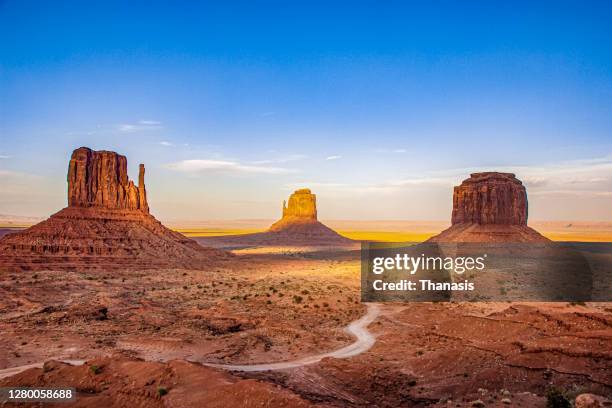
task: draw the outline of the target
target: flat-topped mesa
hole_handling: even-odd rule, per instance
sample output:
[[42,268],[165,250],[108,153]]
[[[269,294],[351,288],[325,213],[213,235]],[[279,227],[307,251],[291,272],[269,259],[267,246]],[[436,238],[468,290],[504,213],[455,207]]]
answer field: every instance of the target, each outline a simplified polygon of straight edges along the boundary
[[283,218],[290,217],[296,217],[308,220],[317,220],[316,195],[311,193],[311,189],[298,189],[290,197],[288,203],[283,202],[283,212],[282,214]]
[[439,234],[430,238],[428,242],[468,242],[491,243],[516,242],[549,242],[549,240],[531,228],[527,226],[528,208],[527,195],[524,185],[512,173],[488,172],[472,174],[458,186],[454,187],[453,198],[453,207],[450,227]]
[[474,173],[458,186],[454,187],[453,200],[452,224],[484,224],[507,225],[527,225],[528,206],[526,190],[522,183],[512,173],[484,172],[482,173]]
[[67,179],[68,183],[68,207],[100,207],[110,209],[120,209],[139,210],[145,213],[149,213],[144,180],[145,167],[141,163],[139,169],[139,183],[136,187],[133,181],[128,179],[127,170],[127,160],[125,156],[109,151],[94,151],[85,147],[80,147],[73,152],[70,160]]

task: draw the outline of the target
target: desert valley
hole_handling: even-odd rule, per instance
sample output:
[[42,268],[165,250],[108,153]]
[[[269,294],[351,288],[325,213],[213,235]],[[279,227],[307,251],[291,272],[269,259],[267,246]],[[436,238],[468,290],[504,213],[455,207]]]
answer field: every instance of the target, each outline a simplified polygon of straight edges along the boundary
[[[261,222],[179,226],[185,235],[168,228],[152,216],[145,188],[143,164],[137,185],[127,177],[127,158],[116,153],[79,148],[74,151],[68,167],[68,206],[32,227],[6,225],[0,243],[0,386],[75,387],[79,396],[69,406],[176,407],[194,406],[451,407],[545,407],[572,401],[576,407],[604,406],[612,396],[612,307],[607,302],[479,302],[361,303],[360,240],[409,235],[415,238],[389,241],[472,242],[551,242],[527,222],[527,193],[519,180],[507,173],[476,173],[455,188],[450,228],[442,223],[323,223],[318,220],[316,195],[306,188],[295,191],[283,205],[281,218],[266,229]],[[610,244],[598,244],[587,257],[593,268],[605,268],[612,263]],[[599,241],[610,241],[609,224],[583,226],[578,232]],[[562,236],[576,226],[549,225],[552,239]],[[343,236],[329,227],[351,231]]]

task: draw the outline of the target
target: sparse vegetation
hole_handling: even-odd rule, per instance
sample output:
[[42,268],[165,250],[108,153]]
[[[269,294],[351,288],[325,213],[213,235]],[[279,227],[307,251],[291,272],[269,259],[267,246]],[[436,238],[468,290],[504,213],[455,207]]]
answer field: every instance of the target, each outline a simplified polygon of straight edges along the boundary
[[571,408],[572,406],[571,402],[566,393],[555,387],[551,387],[547,392],[546,399],[547,397],[547,408]]

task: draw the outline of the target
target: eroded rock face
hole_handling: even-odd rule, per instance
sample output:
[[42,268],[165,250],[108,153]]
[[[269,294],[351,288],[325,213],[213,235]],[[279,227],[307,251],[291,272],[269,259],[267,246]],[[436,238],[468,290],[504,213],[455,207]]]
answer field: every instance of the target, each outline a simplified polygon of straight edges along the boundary
[[283,203],[283,207],[282,218],[273,224],[266,233],[260,234],[254,234],[250,237],[244,237],[241,239],[250,238],[257,239],[263,242],[268,242],[277,241],[281,243],[299,242],[305,245],[313,243],[347,243],[352,242],[348,239],[341,236],[334,231],[317,220],[316,194],[312,194],[311,189],[301,189],[295,191],[290,197],[288,201]]
[[74,150],[69,164],[68,175],[68,207],[101,207],[111,209],[122,209],[139,210],[149,213],[144,182],[144,165],[140,163],[139,185],[135,186],[133,181],[128,179],[127,170],[127,161],[126,157],[110,151],[93,151],[85,146]]
[[513,173],[486,172],[484,173],[473,173],[470,177],[454,188],[453,200],[452,225],[465,223],[505,225],[527,225],[527,198],[526,189]]
[[227,256],[225,252],[202,247],[194,241],[164,226],[149,213],[144,180],[144,165],[140,165],[138,187],[127,177],[127,158],[114,152],[96,151],[82,147],[73,151],[68,170],[68,206],[45,220],[21,232],[7,234],[0,239],[0,270],[106,270],[122,268],[138,269],[163,268],[203,268]]
[[521,181],[516,178],[514,174],[495,172],[484,172],[482,173],[473,173],[470,177],[454,188],[451,227],[428,240],[432,242],[548,242],[549,240],[531,228],[527,226],[528,206],[526,190]]
[[307,219],[317,220],[316,195],[311,193],[311,189],[301,189],[294,192],[290,197],[288,203],[284,202],[283,205],[283,218],[288,217],[297,217]]

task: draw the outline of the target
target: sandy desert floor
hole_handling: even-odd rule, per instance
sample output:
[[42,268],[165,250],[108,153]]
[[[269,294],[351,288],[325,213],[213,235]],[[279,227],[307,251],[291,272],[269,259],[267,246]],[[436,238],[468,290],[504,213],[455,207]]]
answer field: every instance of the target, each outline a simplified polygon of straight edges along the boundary
[[[1,273],[0,280],[0,373],[0,385],[73,385],[88,397],[79,399],[76,406],[101,406],[102,402],[128,406],[186,406],[205,399],[191,390],[205,383],[212,390],[231,385],[233,392],[219,393],[217,402],[258,406],[308,405],[337,406],[468,406],[479,399],[488,406],[546,406],[547,395],[552,390],[571,397],[586,392],[612,397],[612,304],[425,303],[376,305],[377,314],[365,327],[374,337],[373,344],[337,359],[324,355],[355,343],[355,336],[345,329],[366,314],[367,307],[360,303],[360,254],[355,248],[333,249],[285,248],[237,250],[237,256],[210,270],[123,271],[110,273],[48,272]],[[310,364],[247,372],[202,366],[265,364],[304,360]],[[82,367],[57,362],[35,367],[48,360],[88,361]],[[169,392],[164,396],[158,395],[161,387]],[[10,376],[32,365],[29,370]]]
[[[324,220],[323,223],[346,237],[356,240],[384,241],[395,242],[422,242],[450,226],[449,221],[407,221],[403,220],[385,221],[330,220]],[[612,242],[612,222],[576,221],[533,221],[528,224],[553,241],[606,242]],[[188,221],[177,221],[169,223],[170,226],[190,237],[207,237],[242,234],[265,231],[274,220],[225,220],[223,221],[204,221],[198,222]]]

